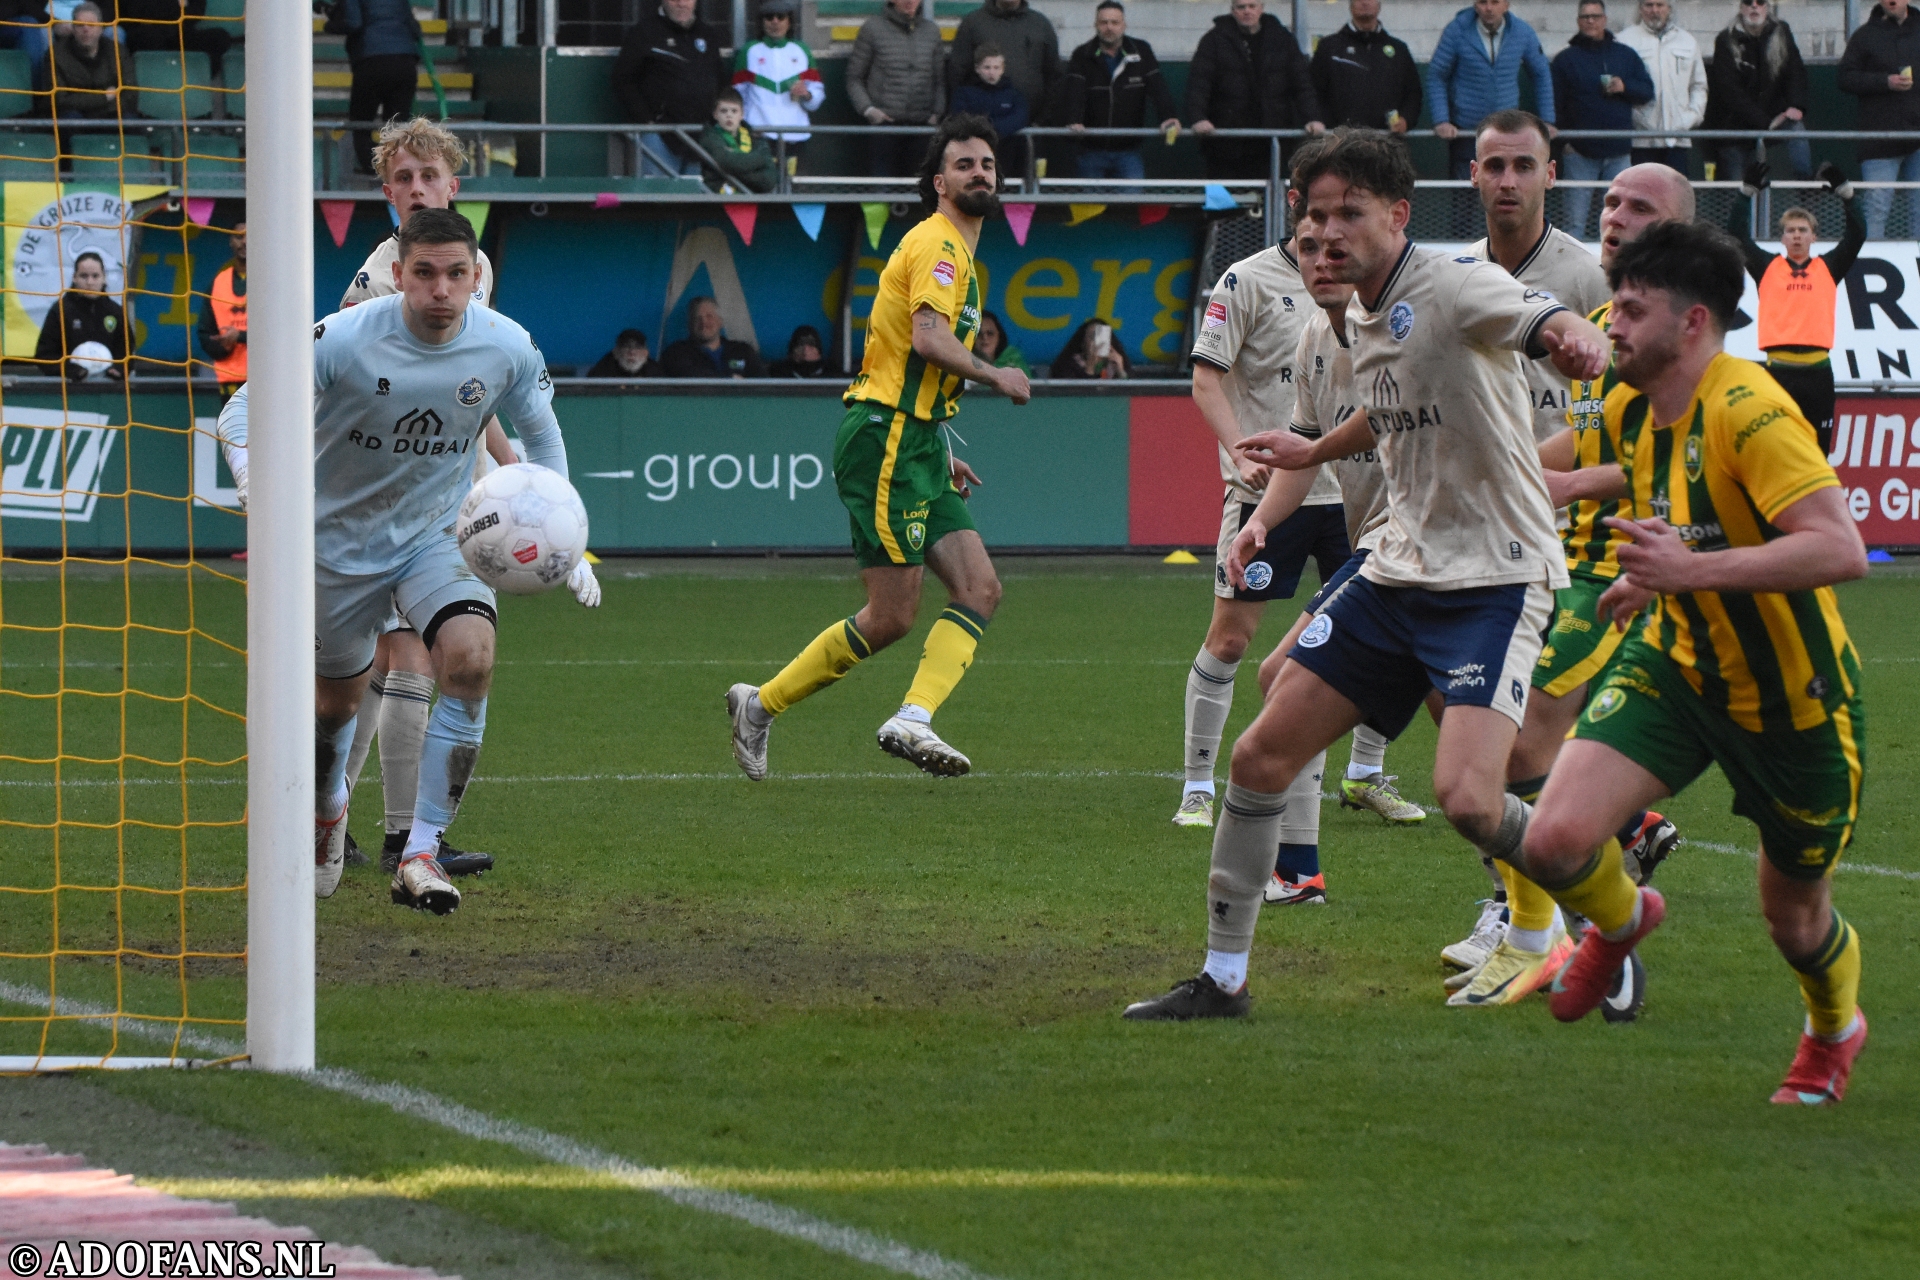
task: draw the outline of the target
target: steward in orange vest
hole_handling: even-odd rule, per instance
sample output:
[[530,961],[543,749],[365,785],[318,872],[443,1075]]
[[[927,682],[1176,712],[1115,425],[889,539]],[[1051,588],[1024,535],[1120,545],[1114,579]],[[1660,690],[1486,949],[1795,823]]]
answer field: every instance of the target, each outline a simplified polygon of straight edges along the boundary
[[246,226],[239,222],[231,234],[233,262],[215,276],[199,321],[198,332],[203,349],[212,360],[223,401],[247,380]]
[[1817,259],[1810,256],[1818,225],[1810,210],[1792,207],[1779,216],[1784,254],[1770,254],[1760,248],[1748,235],[1751,199],[1770,183],[1765,164],[1750,165],[1743,179],[1744,198],[1735,202],[1728,224],[1741,243],[1748,270],[1758,285],[1758,344],[1765,353],[1768,371],[1814,426],[1822,453],[1829,452],[1836,397],[1830,355],[1835,336],[1839,284],[1851,268],[1866,239],[1866,228],[1855,207],[1854,190],[1838,168],[1830,162],[1821,165],[1818,175],[1841,200],[1847,227],[1838,245]]

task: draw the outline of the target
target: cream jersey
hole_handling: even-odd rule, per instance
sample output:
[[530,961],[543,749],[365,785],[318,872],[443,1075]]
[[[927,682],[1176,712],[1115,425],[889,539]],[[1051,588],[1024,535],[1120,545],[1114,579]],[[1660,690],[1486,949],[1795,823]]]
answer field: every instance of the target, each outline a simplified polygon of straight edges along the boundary
[[[1286,427],[1292,418],[1295,398],[1294,361],[1306,323],[1318,309],[1305,289],[1295,259],[1286,245],[1274,246],[1234,263],[1216,283],[1191,353],[1193,358],[1223,371],[1222,383],[1241,437]],[[1218,449],[1222,480],[1246,503],[1258,502],[1261,494],[1244,486],[1237,466],[1224,446]],[[1330,505],[1341,501],[1340,489],[1327,468],[1322,468],[1302,505]]]
[[[342,310],[372,299],[397,293],[398,289],[394,281],[393,268],[398,259],[397,232],[380,242],[366,260],[341,298],[340,306]],[[495,283],[494,271],[486,254],[479,251],[473,300],[490,307]]]
[[[1548,294],[1575,313],[1584,317],[1609,300],[1612,295],[1596,255],[1573,237],[1548,224],[1539,240],[1511,274],[1530,289]],[[1568,383],[1545,356],[1528,362],[1528,380],[1535,440],[1540,443],[1567,428],[1569,406]],[[1468,247],[1470,255],[1491,262],[1489,242],[1485,238]]]
[[[1355,412],[1358,403],[1353,384],[1350,350],[1344,333],[1337,330],[1323,309],[1310,319],[1301,338],[1296,359],[1296,397],[1292,431],[1314,439],[1336,428]],[[1376,547],[1388,516],[1385,476],[1375,448],[1327,463],[1339,484],[1350,547],[1356,552]]]
[[1346,309],[1355,388],[1378,444],[1388,489],[1389,521],[1361,574],[1381,585],[1451,590],[1540,581],[1555,588],[1568,584],[1566,567],[1531,428],[1525,361],[1540,352],[1539,333],[1548,318],[1566,308],[1545,293],[1525,287],[1496,264],[1407,244],[1379,296],[1369,302],[1357,295]]

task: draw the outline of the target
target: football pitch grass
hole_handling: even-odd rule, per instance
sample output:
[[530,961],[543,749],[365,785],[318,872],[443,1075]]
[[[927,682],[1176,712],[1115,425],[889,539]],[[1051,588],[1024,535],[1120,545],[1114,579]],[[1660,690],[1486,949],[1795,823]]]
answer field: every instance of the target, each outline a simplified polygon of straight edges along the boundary
[[[1670,921],[1643,950],[1651,994],[1638,1025],[1554,1024],[1541,998],[1500,1010],[1446,1009],[1438,949],[1465,934],[1488,887],[1475,856],[1436,813],[1417,830],[1322,806],[1329,906],[1264,912],[1252,960],[1250,1020],[1198,1025],[1127,1024],[1119,1010],[1196,972],[1202,955],[1209,832],[1175,828],[1184,677],[1209,615],[1209,567],[1105,558],[1004,559],[1005,602],[938,728],[975,762],[972,777],[935,781],[878,751],[872,733],[900,701],[942,594],[930,585],[917,632],[779,721],[765,784],[737,774],[721,702],[729,682],[763,679],[861,595],[847,560],[608,561],[604,607],[586,614],[563,594],[506,602],[486,748],[453,840],[500,857],[447,919],[397,909],[376,866],[356,868],[318,913],[320,1063],[415,1088],[711,1188],[744,1193],[998,1277],[1426,1276],[1911,1276],[1920,1248],[1920,850],[1915,850],[1920,654],[1911,641],[1920,576],[1900,565],[1841,589],[1842,608],[1864,659],[1869,774],[1862,822],[1834,892],[1863,941],[1871,1038],[1843,1107],[1816,1112],[1767,1105],[1794,1049],[1802,1005],[1758,918],[1752,836],[1715,771],[1666,808],[1688,840],[1659,872]],[[294,1079],[204,1070],[0,1081],[0,1141],[49,1141],[186,1194],[217,1198],[409,1262],[478,1276],[849,1277],[883,1273],[837,1253]],[[1433,728],[1422,716],[1387,757],[1409,797],[1429,802]],[[244,942],[237,900],[215,900],[191,917],[192,942],[222,952]],[[238,1016],[239,969],[209,962],[193,981],[195,1008]],[[363,846],[378,849],[380,796],[372,767],[356,795],[351,825]],[[238,833],[208,831],[195,873],[237,866]],[[112,1000],[103,962],[71,963],[64,988]],[[31,881],[26,843],[0,844],[0,885]],[[129,971],[128,988],[159,999],[178,984],[158,967]],[[1242,671],[1228,743],[1257,705],[1252,659]],[[1276,643],[1296,609],[1273,608],[1251,655]],[[13,618],[37,588],[9,577]],[[14,991],[46,968],[7,964]]]

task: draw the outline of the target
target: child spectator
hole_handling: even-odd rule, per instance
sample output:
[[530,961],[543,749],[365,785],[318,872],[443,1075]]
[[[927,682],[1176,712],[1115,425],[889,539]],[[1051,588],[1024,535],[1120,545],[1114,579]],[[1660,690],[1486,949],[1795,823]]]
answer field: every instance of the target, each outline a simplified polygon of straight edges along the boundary
[[[983,42],[975,49],[973,75],[950,94],[949,115],[976,114],[987,118],[997,131],[1004,147],[1013,136],[1025,128],[1031,119],[1027,97],[1005,80],[1006,60],[998,45]],[[1003,161],[1000,165],[1002,172],[1011,172]]]
[[[743,97],[746,123],[761,130],[761,137],[771,145],[783,138],[791,167],[810,135],[805,130],[793,131],[791,126],[808,124],[810,116],[825,102],[825,85],[807,47],[791,37],[797,0],[762,0],[759,13],[764,37],[740,50],[734,63],[733,86]],[[777,132],[767,133],[768,127],[779,127]]]
[[741,94],[732,87],[720,90],[713,109],[714,122],[703,131],[700,144],[730,179],[753,192],[771,192],[777,183],[777,170],[771,150],[743,124],[744,104]]

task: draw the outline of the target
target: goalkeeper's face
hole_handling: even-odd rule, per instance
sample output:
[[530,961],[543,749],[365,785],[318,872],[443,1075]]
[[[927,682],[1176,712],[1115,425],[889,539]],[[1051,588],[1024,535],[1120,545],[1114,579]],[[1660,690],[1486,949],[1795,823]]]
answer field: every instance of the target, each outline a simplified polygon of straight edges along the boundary
[[448,341],[459,332],[465,312],[473,294],[475,271],[474,255],[465,243],[415,245],[403,261],[396,263],[396,283],[404,299],[406,323],[418,338],[433,343]]

